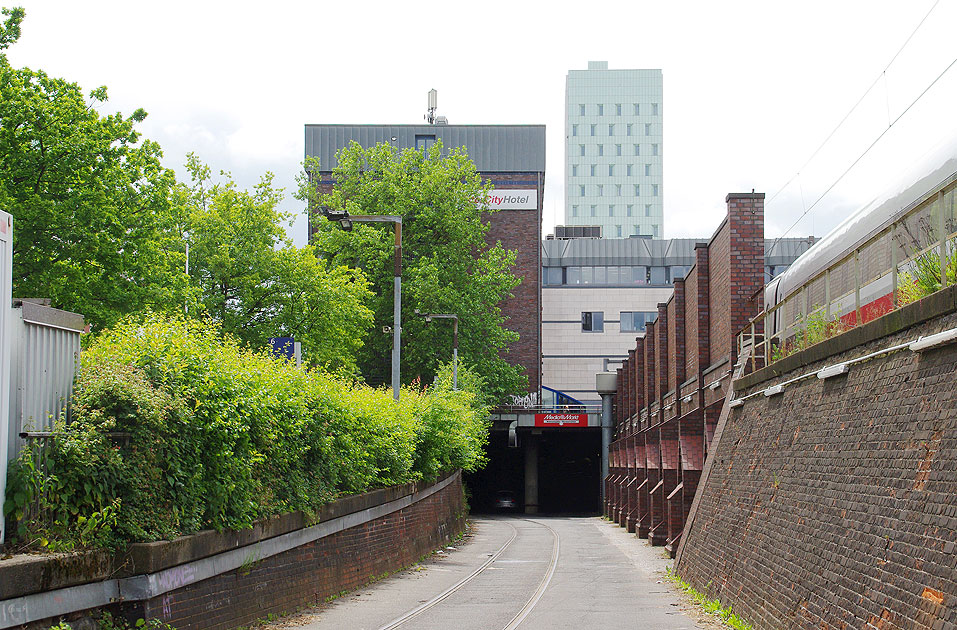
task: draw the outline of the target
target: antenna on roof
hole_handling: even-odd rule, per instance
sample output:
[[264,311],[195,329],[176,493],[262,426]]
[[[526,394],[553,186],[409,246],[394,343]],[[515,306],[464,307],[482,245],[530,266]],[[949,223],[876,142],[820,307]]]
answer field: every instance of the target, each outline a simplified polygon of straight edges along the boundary
[[427,122],[431,125],[435,124],[435,112],[437,108],[437,90],[433,88],[428,92],[428,104],[427,113],[424,117]]

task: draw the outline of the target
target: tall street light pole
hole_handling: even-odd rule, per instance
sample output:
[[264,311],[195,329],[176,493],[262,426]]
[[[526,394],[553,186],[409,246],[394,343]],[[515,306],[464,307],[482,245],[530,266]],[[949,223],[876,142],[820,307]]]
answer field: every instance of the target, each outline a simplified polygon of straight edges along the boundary
[[394,286],[393,326],[392,371],[391,377],[394,400],[399,401],[400,383],[401,313],[401,268],[402,253],[401,249],[402,229],[402,217],[391,215],[351,215],[345,210],[338,211],[324,208],[320,212],[331,221],[338,222],[343,230],[350,231],[354,222],[369,223],[392,223],[395,237]]
[[433,319],[449,319],[453,320],[453,391],[457,391],[457,367],[458,345],[458,316],[455,314],[432,314],[420,313],[417,308],[415,313],[425,318],[425,320],[428,324]]

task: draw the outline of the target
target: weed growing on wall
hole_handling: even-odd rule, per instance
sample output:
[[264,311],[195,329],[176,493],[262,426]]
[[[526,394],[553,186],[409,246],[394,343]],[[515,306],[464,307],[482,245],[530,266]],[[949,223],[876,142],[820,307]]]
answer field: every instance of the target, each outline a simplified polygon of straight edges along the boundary
[[[483,465],[488,415],[478,391],[453,391],[442,379],[429,389],[404,388],[398,404],[387,389],[374,389],[312,370],[302,370],[284,359],[244,349],[212,324],[170,316],[150,314],[126,320],[100,337],[84,354],[74,394],[72,422],[57,425],[54,437],[23,453],[13,467],[4,512],[17,523],[17,542],[32,548],[118,547],[129,542],[168,539],[207,528],[243,529],[264,516],[300,510],[311,514],[337,496],[431,477],[450,469],[474,470]],[[460,366],[460,383],[481,384]]]
[[[940,246],[938,245],[918,256],[911,262],[909,270],[900,274],[898,285],[898,305],[902,306],[916,301],[942,289],[940,259]],[[946,271],[947,283],[950,287],[957,282],[957,241],[951,240],[948,245],[948,254],[946,258]]]

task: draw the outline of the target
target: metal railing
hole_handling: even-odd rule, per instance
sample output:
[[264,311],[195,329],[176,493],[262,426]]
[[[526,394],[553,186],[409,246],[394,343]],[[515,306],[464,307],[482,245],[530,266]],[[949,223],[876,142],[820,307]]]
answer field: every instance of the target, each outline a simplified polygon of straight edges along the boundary
[[939,289],[953,282],[957,254],[957,215],[955,209],[957,178],[956,174],[923,196],[899,217],[850,251],[805,281],[801,287],[791,291],[783,301],[759,313],[737,336],[738,354],[753,346],[750,364],[751,372],[767,365],[787,354],[837,334],[900,307],[901,276],[907,277],[909,295],[921,274],[938,274]]

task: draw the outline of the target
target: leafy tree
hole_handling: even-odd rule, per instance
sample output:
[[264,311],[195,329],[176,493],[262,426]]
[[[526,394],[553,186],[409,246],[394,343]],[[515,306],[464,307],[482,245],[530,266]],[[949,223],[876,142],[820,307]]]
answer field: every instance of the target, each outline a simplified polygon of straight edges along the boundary
[[213,183],[209,168],[191,153],[186,163],[193,185],[178,184],[174,192],[174,216],[178,217],[189,243],[189,274],[191,282],[198,288],[197,307],[222,325],[222,330],[253,346],[264,346],[272,336],[292,336],[303,342],[304,356],[310,363],[332,369],[356,370],[356,357],[372,320],[372,313],[366,305],[371,296],[366,279],[360,272],[319,259],[311,247],[295,248],[281,225],[292,215],[279,210],[283,191],[272,187],[272,174],[267,173],[251,192],[238,189],[227,172],[223,183]]
[[[479,199],[484,199],[491,185],[483,182],[463,149],[444,150],[438,142],[427,153],[409,149],[400,152],[386,143],[367,149],[355,143],[339,152],[333,191],[325,195],[303,176],[299,195],[314,209],[321,207],[369,215],[390,214],[403,216],[402,373],[406,382],[416,377],[431,378],[452,353],[452,326],[445,322],[427,323],[413,311],[458,314],[461,359],[487,382],[489,395],[497,399],[523,388],[526,380],[519,367],[508,364],[499,354],[519,336],[505,328],[500,304],[521,280],[510,271],[516,257],[498,244],[486,244],[487,223],[483,222]],[[394,240],[389,224],[357,224],[348,232],[314,214],[313,242],[323,256],[338,263],[361,268],[372,281],[375,296],[372,301],[376,330],[392,325]],[[374,335],[361,354],[360,367],[369,382],[388,381],[392,335]],[[305,165],[308,172],[318,171],[318,164],[312,160]]]
[[[94,108],[107,100],[106,87],[96,88],[86,98],[77,84],[26,68],[12,68],[5,55],[0,55],[0,208],[14,215],[14,291],[17,296],[49,297],[57,307],[80,312],[96,327],[108,326],[125,313],[148,307],[161,308],[181,303],[187,286],[178,245],[170,228],[169,191],[174,181],[173,173],[160,165],[161,149],[156,143],[141,139],[134,126],[147,116],[141,108],[127,117],[119,113],[102,116]],[[23,9],[3,10],[8,17],[0,31],[0,51],[19,38]]]

